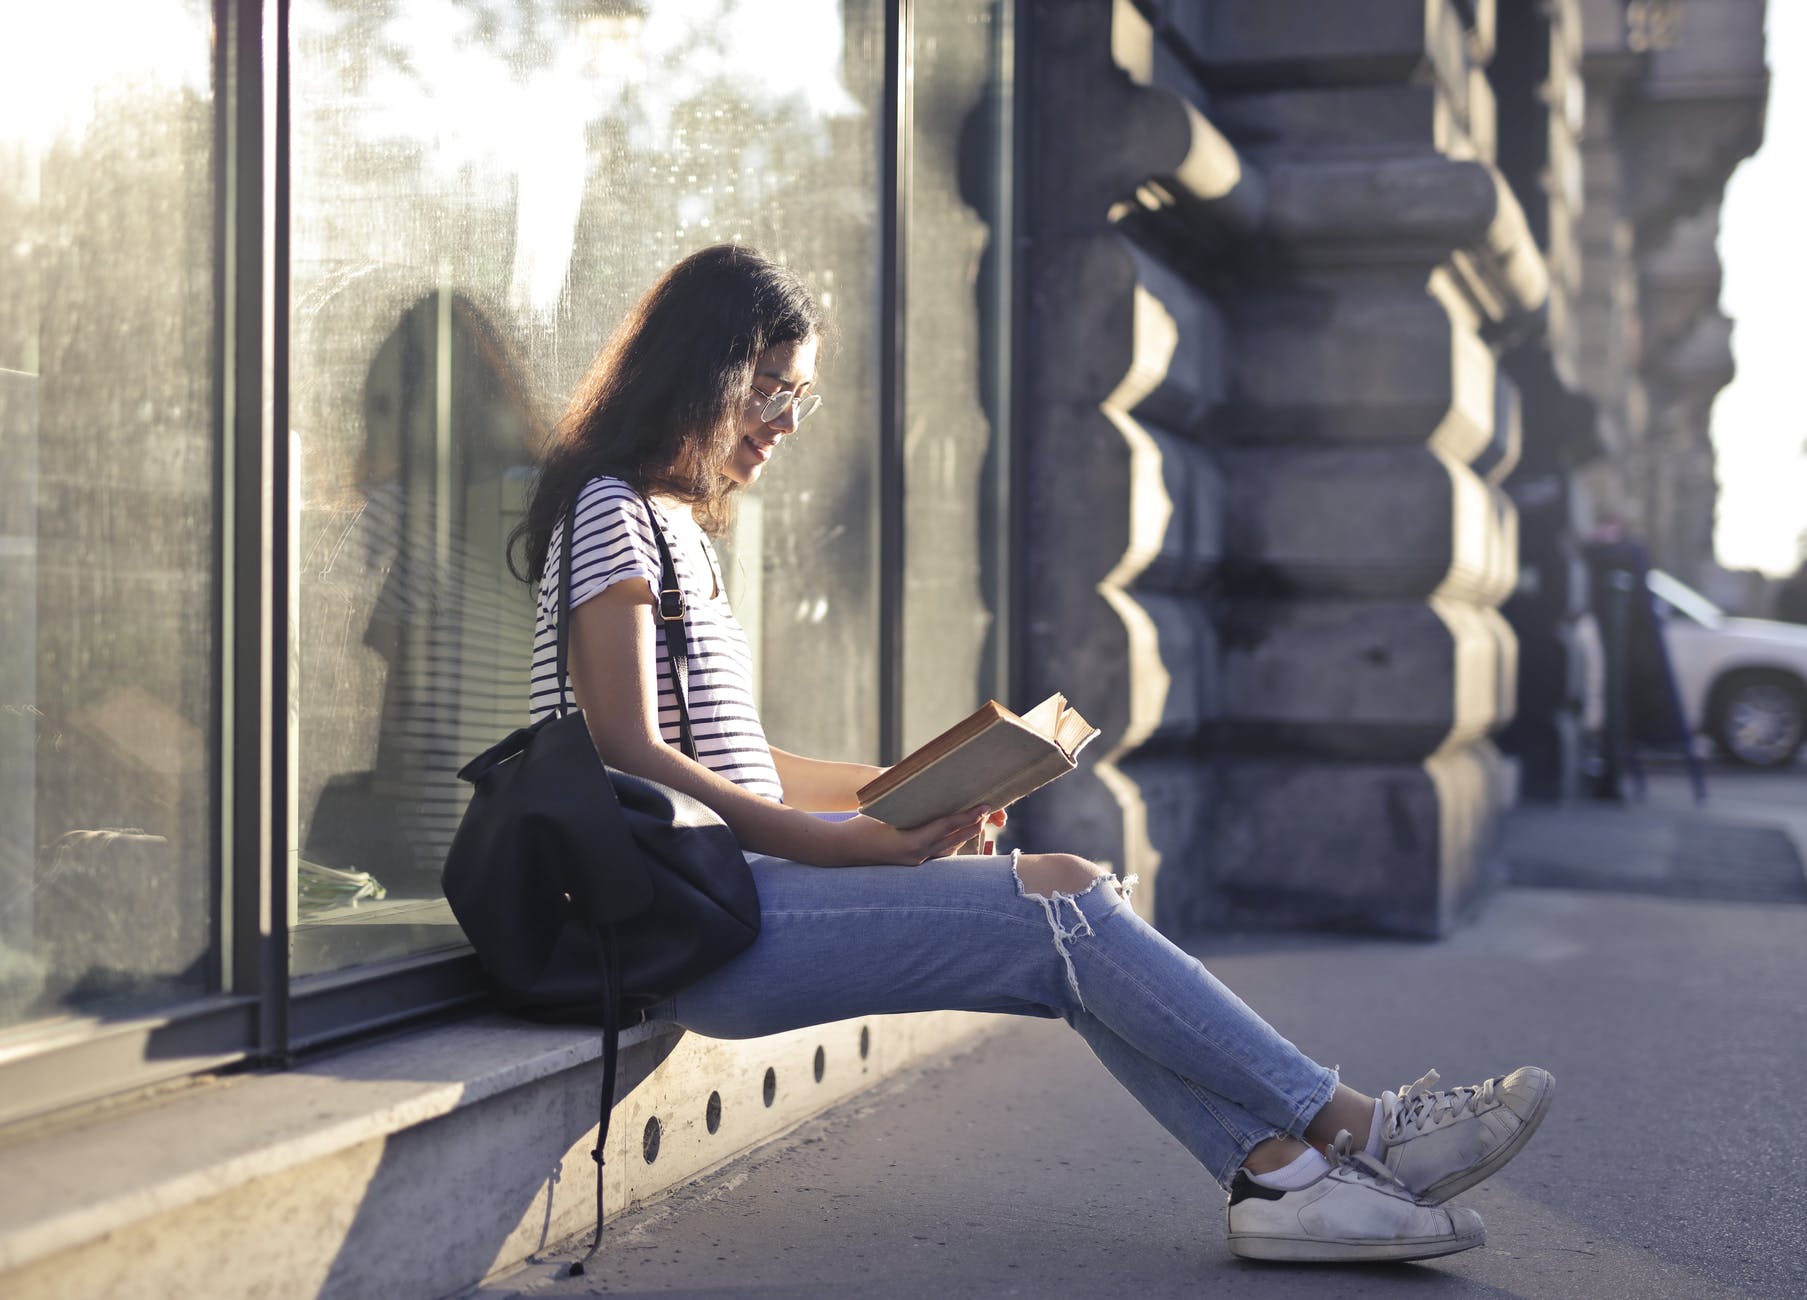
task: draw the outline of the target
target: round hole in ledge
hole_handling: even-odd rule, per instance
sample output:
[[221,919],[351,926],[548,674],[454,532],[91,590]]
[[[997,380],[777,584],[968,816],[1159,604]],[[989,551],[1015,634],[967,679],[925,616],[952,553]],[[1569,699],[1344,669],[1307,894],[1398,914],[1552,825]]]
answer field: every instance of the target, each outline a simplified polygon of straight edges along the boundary
[[764,1075],[762,1087],[763,1102],[766,1107],[770,1107],[774,1104],[777,1085],[775,1070],[769,1066]]
[[643,1158],[649,1166],[655,1162],[659,1153],[662,1131],[661,1122],[654,1115],[647,1120],[643,1133]]
[[826,1061],[825,1050],[822,1045],[818,1045],[815,1051],[813,1061],[813,1073],[815,1081],[819,1083],[824,1079]]
[[712,1090],[707,1100],[705,1111],[705,1122],[708,1133],[715,1134],[720,1128],[722,1112],[722,1102],[720,1092]]
[[863,1025],[860,1030],[858,1051],[860,1057],[863,1061],[869,1057],[871,1044],[871,1034],[870,1027]]

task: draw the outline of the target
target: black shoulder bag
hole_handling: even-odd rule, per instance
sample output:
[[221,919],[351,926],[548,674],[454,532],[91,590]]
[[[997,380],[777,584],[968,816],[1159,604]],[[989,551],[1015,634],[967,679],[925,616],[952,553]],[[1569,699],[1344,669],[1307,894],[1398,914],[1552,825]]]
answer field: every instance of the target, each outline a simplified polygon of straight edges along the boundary
[[[458,775],[476,787],[448,851],[442,874],[443,891],[505,1010],[531,1019],[599,1024],[603,1030],[603,1075],[597,1143],[597,1224],[587,1261],[600,1249],[603,1229],[603,1160],[615,1085],[621,1014],[644,1011],[716,969],[752,944],[759,931],[759,904],[751,873],[731,831],[707,805],[656,782],[606,767],[598,757],[581,712],[569,707],[567,681],[576,504],[566,514],[560,558],[556,667],[560,695],[555,714],[517,731],[467,764]],[[659,604],[685,754],[697,756],[687,708],[687,640],[684,602],[665,537],[643,496],[662,565]]]

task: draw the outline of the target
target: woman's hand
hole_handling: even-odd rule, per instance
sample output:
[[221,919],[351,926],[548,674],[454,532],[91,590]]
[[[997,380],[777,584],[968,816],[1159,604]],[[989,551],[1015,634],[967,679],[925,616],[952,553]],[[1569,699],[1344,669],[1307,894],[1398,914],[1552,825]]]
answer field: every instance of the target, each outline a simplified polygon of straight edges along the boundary
[[977,835],[989,816],[997,816],[981,806],[902,831],[874,818],[858,815],[843,821],[821,823],[833,841],[828,866],[893,865],[915,865],[939,857],[951,855],[959,846]]

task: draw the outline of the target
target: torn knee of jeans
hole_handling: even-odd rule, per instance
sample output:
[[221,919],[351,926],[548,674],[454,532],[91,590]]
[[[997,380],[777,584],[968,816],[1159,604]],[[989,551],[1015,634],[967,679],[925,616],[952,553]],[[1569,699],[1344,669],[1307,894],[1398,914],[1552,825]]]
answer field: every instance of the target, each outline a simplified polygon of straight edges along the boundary
[[[1055,889],[1047,890],[1047,896],[1083,898],[1097,890],[1101,884],[1108,882],[1120,898],[1127,900],[1139,881],[1139,876],[1133,873],[1120,879],[1107,869],[1097,871],[1083,888],[1071,891]],[[1013,850],[1011,857],[1012,871],[1018,894],[1023,897],[1036,898],[1045,896],[1042,892],[1031,887],[1023,878],[1020,859],[1023,855],[1021,850]]]
[[1076,892],[1054,891],[1041,893],[1030,890],[1020,875],[1020,850],[1012,853],[1012,872],[1018,894],[1041,905],[1051,930],[1054,947],[1062,959],[1068,984],[1080,1009],[1085,1007],[1069,945],[1076,938],[1093,936],[1095,932],[1089,919],[1079,905],[1079,900],[1107,885],[1125,900],[1137,879],[1134,875],[1120,881],[1110,872],[1101,873],[1084,889]]

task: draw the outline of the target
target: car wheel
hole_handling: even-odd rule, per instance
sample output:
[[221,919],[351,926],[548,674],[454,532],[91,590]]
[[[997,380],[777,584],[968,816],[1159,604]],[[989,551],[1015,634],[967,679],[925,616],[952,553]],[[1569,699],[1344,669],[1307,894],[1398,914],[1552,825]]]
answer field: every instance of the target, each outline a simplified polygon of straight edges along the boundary
[[1807,737],[1807,689],[1796,679],[1780,672],[1750,671],[1729,676],[1717,687],[1710,729],[1722,753],[1734,762],[1753,767],[1775,767],[1790,763]]

